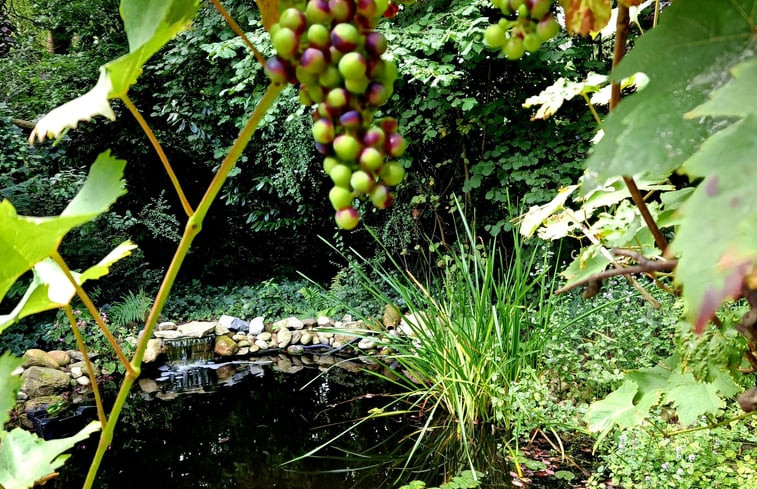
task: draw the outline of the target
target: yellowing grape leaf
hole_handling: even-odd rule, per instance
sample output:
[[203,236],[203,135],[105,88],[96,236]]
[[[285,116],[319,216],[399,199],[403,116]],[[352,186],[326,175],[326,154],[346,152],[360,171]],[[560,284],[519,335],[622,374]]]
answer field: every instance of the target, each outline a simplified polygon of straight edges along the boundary
[[[0,331],[19,319],[34,314],[68,305],[75,294],[74,287],[56,262],[48,258],[36,264],[33,269],[34,277],[26,292],[17,305],[8,315],[0,315]],[[82,273],[72,272],[73,279],[80,285],[86,281],[99,278],[107,274],[111,265],[117,261],[129,255],[136,246],[131,241],[126,241],[113,250],[97,264]]]
[[0,430],[9,419],[9,411],[16,405],[16,394],[21,384],[21,377],[18,375],[10,375],[14,370],[22,364],[22,359],[13,357],[8,351],[0,357]]
[[610,394],[604,399],[591,404],[584,418],[588,425],[590,431],[599,433],[595,445],[595,449],[614,427],[622,429],[640,425],[649,413],[650,408],[658,403],[660,396],[659,392],[655,391],[648,392],[641,395],[637,402],[633,402],[638,392],[638,386],[634,381],[626,380],[618,389]]
[[102,115],[112,120],[116,118],[109,104],[109,99],[124,97],[141,73],[143,64],[170,40],[187,28],[199,7],[199,0],[122,0],[120,8],[129,45],[129,53],[100,67],[100,76],[95,87],[85,94],[55,109],[41,119],[32,132],[29,139],[30,143],[36,140],[40,142],[46,137],[56,138],[69,129],[77,127],[79,121],[86,121],[97,115]]
[[260,11],[263,24],[266,31],[270,32],[271,26],[278,22],[280,12],[279,11],[279,0],[255,0],[258,6]]
[[539,106],[536,113],[531,118],[531,120],[542,119],[546,119],[554,115],[564,102],[570,100],[576,96],[583,94],[593,93],[599,91],[601,86],[607,83],[607,76],[594,73],[590,73],[584,81],[578,82],[574,82],[561,77],[552,84],[537,95],[531,96],[522,104],[524,108],[530,108],[534,106]]
[[572,34],[587,35],[593,32],[600,31],[608,22],[611,16],[611,0],[559,0],[565,12],[565,23],[567,31]]
[[612,176],[644,174],[653,179],[663,179],[694,153],[710,133],[714,124],[707,120],[684,120],[684,115],[705,101],[708,95],[727,81],[727,70],[752,54],[757,46],[753,34],[757,13],[754,0],[732,0],[726,1],[688,0],[673,3],[662,12],[658,27],[644,34],[610,77],[619,81],[638,72],[644,72],[650,80],[642,92],[626,97],[603,123],[604,137],[597,143],[586,165],[601,182]]
[[78,442],[86,439],[94,432],[100,429],[100,423],[94,421],[73,436],[66,438],[46,441],[20,428],[16,428],[10,432],[0,431],[0,487],[7,489],[24,489],[31,488],[36,481],[49,475],[62,465],[69,456],[60,454],[69,449]]

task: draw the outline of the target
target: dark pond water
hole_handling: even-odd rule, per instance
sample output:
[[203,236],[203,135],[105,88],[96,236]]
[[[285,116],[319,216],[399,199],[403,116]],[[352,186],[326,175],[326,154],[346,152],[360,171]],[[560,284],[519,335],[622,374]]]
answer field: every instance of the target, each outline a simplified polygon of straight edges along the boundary
[[[324,374],[316,368],[304,368],[297,373],[283,373],[270,366],[235,364],[212,368],[153,373],[166,379],[159,383],[159,391],[147,394],[136,386],[124,411],[111,448],[104,458],[95,487],[104,489],[165,488],[256,488],[323,489],[396,487],[393,482],[398,472],[387,459],[398,445],[394,441],[410,432],[408,423],[398,417],[386,417],[379,423],[365,423],[347,434],[319,457],[310,457],[298,463],[282,464],[318,446],[351,426],[351,422],[365,415],[369,409],[386,405],[389,399],[380,395],[389,388],[370,375],[357,374],[336,368]],[[81,487],[95,446],[93,441],[76,448],[57,479],[45,486],[60,489]],[[358,455],[372,451],[374,458]],[[186,389],[193,394],[176,394]],[[156,388],[148,382],[148,391]],[[361,467],[373,467],[365,470],[355,470]]]

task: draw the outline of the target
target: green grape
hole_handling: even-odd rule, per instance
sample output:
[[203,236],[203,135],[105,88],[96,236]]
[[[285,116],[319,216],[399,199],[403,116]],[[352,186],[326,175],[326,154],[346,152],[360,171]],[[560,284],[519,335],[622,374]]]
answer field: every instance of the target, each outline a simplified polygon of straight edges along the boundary
[[493,24],[486,29],[484,33],[484,40],[487,45],[493,48],[500,48],[504,45],[507,40],[505,32],[498,24]]
[[525,51],[523,40],[520,37],[516,36],[510,38],[507,42],[502,49],[504,54],[507,58],[511,60],[515,60],[519,59],[524,55]]

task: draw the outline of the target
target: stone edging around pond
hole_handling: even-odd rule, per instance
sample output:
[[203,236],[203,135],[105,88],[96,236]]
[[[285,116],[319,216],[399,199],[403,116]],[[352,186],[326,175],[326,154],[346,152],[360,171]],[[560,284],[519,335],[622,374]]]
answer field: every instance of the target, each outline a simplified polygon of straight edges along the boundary
[[[263,317],[258,317],[249,322],[230,316],[224,315],[217,321],[195,321],[178,325],[172,322],[160,323],[149,342],[142,362],[148,364],[158,361],[162,354],[168,354],[168,361],[176,361],[181,359],[171,358],[170,351],[183,343],[189,345],[192,340],[213,337],[212,353],[220,357],[244,357],[265,354],[282,350],[291,355],[299,355],[310,349],[329,350],[339,350],[350,344],[354,344],[358,349],[369,352],[376,349],[376,341],[371,334],[359,338],[346,331],[367,330],[366,324],[362,321],[354,321],[348,315],[339,322],[327,317],[301,319],[291,317],[272,323],[266,323]],[[390,328],[397,326],[394,322],[387,321],[385,316],[384,325]],[[338,333],[338,329],[344,329],[346,333]]]

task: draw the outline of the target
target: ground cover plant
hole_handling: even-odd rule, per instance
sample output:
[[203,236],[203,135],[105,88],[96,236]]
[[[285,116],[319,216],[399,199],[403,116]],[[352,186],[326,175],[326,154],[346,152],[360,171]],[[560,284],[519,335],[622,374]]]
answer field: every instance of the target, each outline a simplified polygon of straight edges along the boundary
[[[661,302],[640,286],[634,274],[647,274],[662,288],[681,293],[684,319],[671,354],[653,365],[626,371],[615,390],[587,408],[584,419],[599,448],[620,430],[654,432],[655,443],[643,443],[664,458],[668,437],[709,428],[748,449],[750,439],[717,430],[733,423],[752,422],[757,389],[746,375],[757,371],[754,266],[757,256],[754,244],[755,214],[750,202],[754,146],[755,29],[757,10],[754,0],[650,2],[632,0],[608,1],[560,0],[567,32],[613,39],[613,70],[606,76],[559,81],[526,104],[537,107],[534,119],[550,118],[569,98],[580,96],[589,102],[589,112],[601,125],[584,176],[549,203],[532,209],[521,221],[520,232],[548,239],[578,237],[582,247],[563,274],[569,283],[560,292],[585,284],[589,297],[610,277],[624,275],[652,305]],[[71,179],[69,203],[57,217],[22,216],[8,199],[0,203],[0,257],[5,264],[0,278],[3,299],[20,279],[23,292],[0,320],[0,331],[18,319],[43,311],[61,309],[69,322],[76,343],[85,355],[87,351],[71,301],[76,295],[124,368],[124,379],[111,414],[104,413],[91,366],[88,371],[97,397],[99,421],[66,443],[45,443],[15,431],[0,431],[0,486],[27,487],[55,470],[63,460],[54,456],[67,445],[99,427],[103,430],[85,487],[91,487],[131,385],[139,375],[146,342],[159,318],[179,270],[216,197],[285,85],[298,85],[301,103],[312,111],[311,133],[333,186],[328,195],[339,228],[353,229],[376,208],[386,208],[394,198],[390,190],[404,180],[406,141],[396,121],[379,108],[391,98],[398,69],[385,35],[375,28],[382,16],[393,17],[406,6],[387,1],[312,0],[306,3],[259,2],[261,17],[254,26],[276,51],[267,61],[218,1],[211,2],[237,34],[257,65],[245,123],[234,142],[218,151],[223,155],[207,188],[190,199],[160,143],[129,94],[149,59],[191,23],[200,7],[197,0],[161,2],[123,0],[120,11],[128,40],[128,54],[102,65],[94,89],[40,118],[29,139],[64,138],[81,122],[97,117],[117,118],[110,101],[118,98],[154,147],[187,222],[145,322],[145,331],[130,360],[82,284],[99,278],[136,249],[130,240],[90,240],[91,245],[108,243],[100,257],[74,267],[62,253],[62,240],[109,210],[124,192],[124,161],[110,151],[100,152],[89,171],[74,170],[60,175]],[[459,273],[449,285],[446,307],[421,280],[395,292],[407,294],[406,302],[424,304],[416,310],[415,335],[432,344],[442,338],[425,332],[423,315],[429,304],[461,334],[455,343],[436,345],[458,356],[454,364],[435,354],[426,365],[416,365],[420,382],[442,371],[430,398],[459,417],[462,437],[468,425],[487,418],[507,425],[509,416],[497,417],[496,403],[479,402],[480,389],[453,377],[470,367],[481,346],[468,339],[492,341],[514,358],[530,358],[536,337],[508,320],[530,309],[496,310],[521,303],[523,297],[503,288],[509,272],[520,278],[518,262],[502,276],[489,272],[495,254],[475,255],[478,243],[464,251],[479,257],[471,264],[462,253],[448,265]],[[477,16],[461,42],[473,50],[482,40],[509,60],[540,61],[541,46],[555,37],[557,5],[550,1],[499,0],[482,16],[475,1],[460,8]],[[503,356],[496,370],[482,369],[487,397],[493,399],[524,369]],[[749,450],[711,453],[711,458],[726,457],[738,477],[748,481]],[[11,405],[17,380],[10,376],[15,361],[3,356],[3,406]],[[479,164],[474,172],[465,160],[466,192],[494,171],[496,164]],[[614,479],[637,483],[624,464],[606,455]],[[401,53],[417,64],[423,51],[444,53],[447,41]],[[625,57],[633,11],[642,34]],[[409,343],[398,361],[411,359],[421,345]],[[423,143],[446,133],[445,127],[426,130]],[[510,159],[501,166],[509,170],[528,163],[528,158]],[[612,111],[603,120],[597,107],[604,97]],[[421,193],[415,203],[434,200],[437,216],[441,200]],[[737,396],[742,415],[723,408]],[[155,218],[156,229],[171,230],[170,220]],[[460,101],[460,113],[475,106],[476,99]],[[452,312],[466,318],[464,304],[476,314],[456,323]],[[646,474],[653,482],[671,467],[660,465],[660,472]],[[651,13],[643,27],[637,6]],[[482,297],[467,293],[480,287],[492,293]],[[535,314],[545,314],[550,309],[541,301]],[[743,297],[743,312],[730,303]],[[51,48],[65,50],[53,35]],[[535,182],[526,171],[519,183]],[[417,124],[423,116],[402,115]],[[488,228],[493,231],[504,228],[501,221]],[[502,193],[493,192],[487,199],[501,199]],[[423,166],[437,163],[418,157]],[[621,91],[634,92],[621,101]]]

